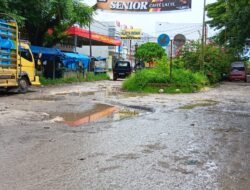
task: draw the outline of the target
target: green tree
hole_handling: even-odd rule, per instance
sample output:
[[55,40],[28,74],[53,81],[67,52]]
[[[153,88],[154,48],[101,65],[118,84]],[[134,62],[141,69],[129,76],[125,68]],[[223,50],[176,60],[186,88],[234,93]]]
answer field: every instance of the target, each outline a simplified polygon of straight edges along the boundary
[[[13,12],[18,16],[24,19],[19,22],[21,32],[26,35],[31,43],[35,45],[42,45],[51,46],[63,39],[67,35],[63,32],[75,23],[79,23],[81,25],[85,25],[91,21],[93,13],[93,9],[83,3],[79,0],[22,0],[4,0],[7,2],[1,2],[9,9],[3,10],[4,13]],[[51,34],[47,33],[49,28],[54,32]]]
[[9,19],[14,19],[18,21],[20,23],[24,18],[16,14],[16,10],[11,10],[9,7],[9,0],[1,0],[0,3],[0,18]]
[[146,42],[148,43],[143,44],[137,48],[137,50],[135,54],[135,57],[138,59],[144,60],[146,62],[153,62],[157,60],[157,59],[161,59],[164,55],[166,55],[165,51],[161,46],[156,43],[152,42]]
[[7,0],[1,0],[0,3],[0,12],[4,12],[4,9],[5,11],[8,7],[8,5]]
[[204,64],[202,65],[199,64],[199,61],[201,53],[201,45],[200,41],[190,41],[192,42],[187,42],[183,48],[180,55],[179,60],[184,62],[183,66],[185,67],[183,68],[190,70],[194,72],[198,72],[200,71],[204,73],[208,78],[211,83],[219,82],[218,81],[222,79],[223,74],[227,74],[229,70],[229,66],[232,61],[234,60],[234,56],[229,52],[225,51],[225,49],[213,44],[206,45],[204,49]]
[[228,46],[235,49],[239,51],[244,45],[247,38],[250,38],[250,24],[249,20],[250,16],[250,0],[218,0],[217,2],[207,5],[208,16],[212,19],[207,23],[212,27],[220,31],[216,37],[217,42],[222,45]]

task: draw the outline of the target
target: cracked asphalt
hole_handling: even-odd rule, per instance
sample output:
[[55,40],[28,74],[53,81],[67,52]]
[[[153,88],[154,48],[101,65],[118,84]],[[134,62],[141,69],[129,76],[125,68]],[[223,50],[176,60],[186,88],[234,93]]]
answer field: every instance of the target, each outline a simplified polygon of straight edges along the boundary
[[[164,94],[142,94],[125,92],[121,90],[121,81],[99,81],[101,82],[84,83],[36,88],[26,94],[0,94],[0,190],[121,190],[199,190],[203,189],[220,190],[248,190],[250,185],[250,84],[237,82],[233,83],[224,82],[215,87],[207,89],[199,93],[170,95]],[[95,114],[95,118],[78,126],[70,126],[64,121],[69,118],[80,119],[84,117],[91,117]],[[106,108],[114,107],[116,111],[108,114],[103,114]]]

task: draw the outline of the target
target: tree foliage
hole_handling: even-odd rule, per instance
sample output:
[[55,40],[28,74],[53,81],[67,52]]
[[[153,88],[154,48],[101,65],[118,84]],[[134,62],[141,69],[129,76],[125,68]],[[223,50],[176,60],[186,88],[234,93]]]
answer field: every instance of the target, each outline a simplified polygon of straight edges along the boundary
[[138,59],[144,60],[146,62],[151,62],[156,60],[157,59],[161,59],[165,54],[166,56],[165,51],[161,46],[156,43],[152,42],[148,42],[144,44],[143,44],[137,48],[137,50],[135,56]]
[[249,20],[250,16],[250,0],[217,0],[217,2],[207,5],[208,17],[212,18],[208,23],[210,26],[216,28],[214,29],[219,29],[219,33],[216,37],[217,41],[218,42],[223,45],[226,45],[232,48],[239,50],[243,47],[247,38],[250,38],[250,24]]
[[8,3],[7,5],[7,0],[1,0],[0,3],[0,10],[2,13],[5,9],[6,10]]
[[[1,5],[5,6],[5,8],[0,9],[2,13],[3,12],[8,14],[13,13],[13,17],[20,18],[16,20],[18,20],[20,26],[21,33],[26,35],[31,43],[35,45],[42,45],[51,46],[55,44],[65,37],[64,31],[75,23],[79,23],[81,25],[85,25],[90,22],[93,14],[93,9],[90,7],[84,4],[79,0],[21,0],[2,0],[0,4]],[[48,34],[48,29],[54,30],[52,34]]]
[[[222,79],[223,75],[224,74],[228,74],[230,63],[234,60],[234,56],[229,52],[226,52],[224,48],[221,48],[213,44],[206,45],[204,49],[204,64],[200,64],[199,60],[201,55],[201,43],[198,41],[192,41],[187,43],[186,43],[181,52],[181,56],[176,60],[174,62],[177,62],[177,67],[182,66],[186,69],[190,70],[194,72],[203,72],[208,78],[211,83],[213,83],[217,82]],[[182,65],[178,62],[182,62],[183,61]],[[175,65],[176,63],[174,65],[174,67],[176,67]]]

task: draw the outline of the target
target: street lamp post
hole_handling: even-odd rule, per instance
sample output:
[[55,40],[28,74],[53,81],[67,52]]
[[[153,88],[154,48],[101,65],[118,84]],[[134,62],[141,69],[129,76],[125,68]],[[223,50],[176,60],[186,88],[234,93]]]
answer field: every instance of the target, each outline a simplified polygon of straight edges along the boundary
[[89,49],[90,47],[89,52],[90,57],[92,57],[92,41],[91,37],[92,39],[91,32],[91,22],[89,22]]

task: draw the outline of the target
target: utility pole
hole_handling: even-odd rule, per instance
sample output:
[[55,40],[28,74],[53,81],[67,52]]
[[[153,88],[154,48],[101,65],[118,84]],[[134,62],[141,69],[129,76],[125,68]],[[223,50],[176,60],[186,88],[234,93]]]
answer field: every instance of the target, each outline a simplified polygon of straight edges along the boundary
[[135,51],[134,55],[135,61],[135,66],[137,62],[137,60],[135,56],[136,52],[137,52],[138,44],[136,41],[135,47]]
[[91,37],[92,39],[91,34],[91,23],[89,20],[89,49],[90,47],[89,51],[90,59],[92,56],[92,41]]
[[208,28],[206,23],[205,25],[205,34],[204,45],[208,44],[207,43],[208,33]]
[[206,26],[205,19],[205,12],[206,4],[206,0],[204,0],[203,12],[203,16],[202,29],[202,36],[201,47],[202,45],[201,49],[202,47],[201,58],[200,69],[203,68],[204,64],[204,52],[205,38],[205,24]]
[[130,38],[129,43],[129,49],[130,53],[129,54],[129,58],[131,62],[132,65],[132,40]]
[[170,46],[170,80],[172,80],[172,67],[173,53],[173,40],[171,40],[170,43],[171,43]]
[[76,54],[77,50],[77,35],[74,35],[74,51]]
[[89,50],[90,62],[88,66],[88,70],[90,73],[92,58],[92,41],[91,37],[92,39],[91,32],[91,21],[89,21]]

